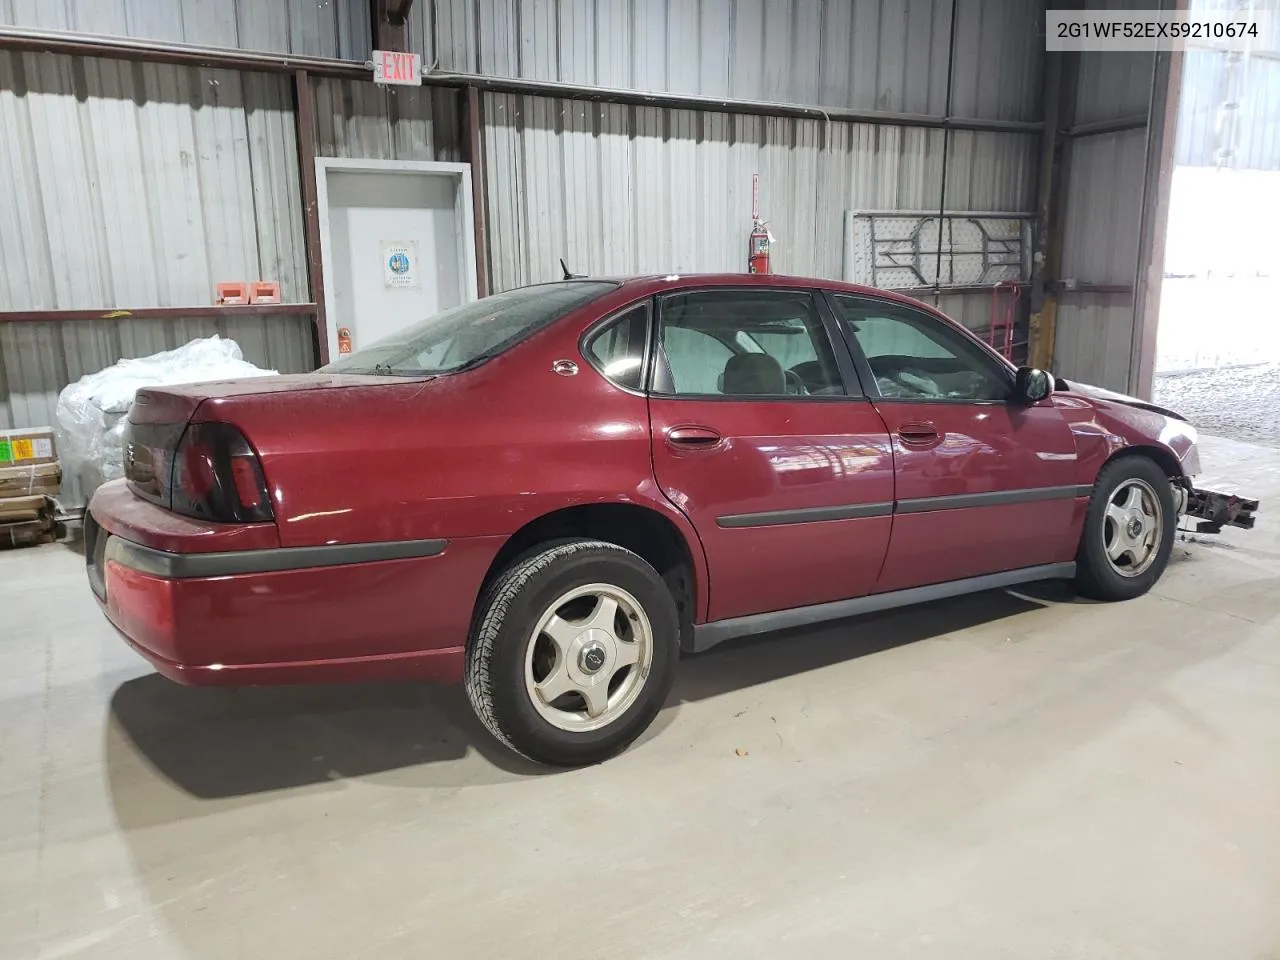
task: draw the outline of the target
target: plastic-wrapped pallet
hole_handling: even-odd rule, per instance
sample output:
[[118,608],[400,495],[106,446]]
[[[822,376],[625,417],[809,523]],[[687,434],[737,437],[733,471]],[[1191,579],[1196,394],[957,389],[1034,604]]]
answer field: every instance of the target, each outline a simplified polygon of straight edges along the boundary
[[65,473],[78,478],[85,502],[99,484],[123,476],[124,430],[136,392],[140,388],[274,375],[277,371],[261,369],[243,359],[243,354],[237,342],[216,336],[194,340],[176,349],[141,358],[125,359],[101,371],[83,377],[60,392],[56,410],[58,443]]

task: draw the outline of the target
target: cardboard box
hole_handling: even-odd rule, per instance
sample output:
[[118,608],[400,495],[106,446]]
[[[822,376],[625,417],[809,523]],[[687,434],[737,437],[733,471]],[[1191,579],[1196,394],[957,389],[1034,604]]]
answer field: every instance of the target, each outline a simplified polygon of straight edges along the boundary
[[47,427],[0,431],[0,469],[18,466],[30,466],[57,462],[56,442],[53,430]]
[[51,518],[55,512],[54,503],[49,497],[42,495],[8,498],[0,498],[0,524],[36,521]]
[[0,498],[23,497],[34,495],[56,496],[60,493],[62,472],[60,464],[55,462],[22,466],[10,466],[0,467]]

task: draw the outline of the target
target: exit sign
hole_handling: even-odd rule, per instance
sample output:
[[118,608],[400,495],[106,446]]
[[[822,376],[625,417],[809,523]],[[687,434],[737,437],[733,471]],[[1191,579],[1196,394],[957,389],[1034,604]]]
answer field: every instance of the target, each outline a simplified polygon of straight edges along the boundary
[[418,54],[405,52],[372,50],[373,76],[375,83],[382,84],[409,85],[420,86],[422,81],[421,76],[421,59]]

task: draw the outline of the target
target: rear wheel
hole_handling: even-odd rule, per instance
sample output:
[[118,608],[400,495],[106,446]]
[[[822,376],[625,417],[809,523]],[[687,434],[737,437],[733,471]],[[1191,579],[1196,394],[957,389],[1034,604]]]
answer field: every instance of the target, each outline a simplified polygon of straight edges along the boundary
[[572,539],[545,546],[518,560],[498,577],[482,598],[467,652],[466,691],[479,718],[500,741],[533,760],[558,765],[597,763],[623,750],[646,729],[661,708],[670,689],[678,656],[679,623],[674,600],[656,571],[639,556],[612,543]]
[[1100,600],[1123,600],[1143,595],[1156,583],[1166,567],[1172,550],[1177,524],[1176,508],[1169,479],[1154,461],[1141,456],[1126,456],[1111,462],[1099,473],[1093,492],[1077,557],[1077,583],[1082,594]]

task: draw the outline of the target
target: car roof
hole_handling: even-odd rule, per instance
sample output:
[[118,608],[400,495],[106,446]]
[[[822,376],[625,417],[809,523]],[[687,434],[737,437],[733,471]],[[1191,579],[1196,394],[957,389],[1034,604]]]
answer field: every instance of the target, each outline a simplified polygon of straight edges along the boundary
[[924,308],[930,312],[937,313],[936,307],[906,295],[864,285],[829,279],[770,274],[726,273],[673,273],[662,275],[650,275],[623,277],[586,277],[580,278],[607,280],[618,283],[629,295],[640,296],[681,289],[714,286],[750,287],[755,286],[806,289],[819,288],[835,292],[874,297]]

